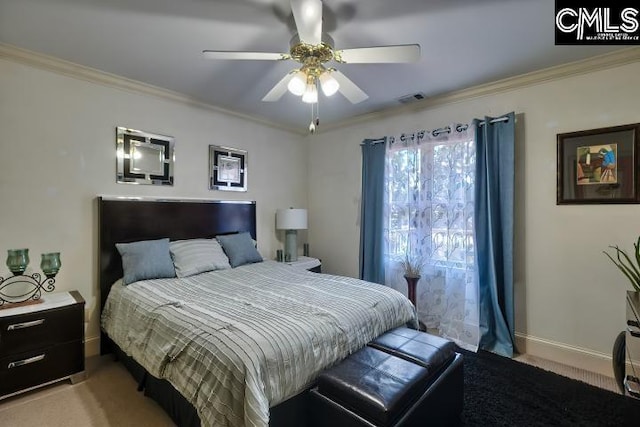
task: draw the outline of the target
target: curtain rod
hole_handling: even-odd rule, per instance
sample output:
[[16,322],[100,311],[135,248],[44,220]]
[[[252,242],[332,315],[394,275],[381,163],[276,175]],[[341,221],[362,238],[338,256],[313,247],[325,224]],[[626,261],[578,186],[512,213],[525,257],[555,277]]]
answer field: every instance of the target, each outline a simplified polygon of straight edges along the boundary
[[[451,127],[447,125],[447,127],[436,129],[431,132],[434,137],[436,137],[441,134],[446,133],[451,133]],[[509,120],[509,116],[503,116],[490,120],[489,123],[491,124],[495,123]],[[463,125],[456,125],[456,132],[461,132],[467,130],[469,125],[465,124]],[[418,139],[424,138],[424,130],[418,132]],[[480,127],[486,124],[486,121],[482,121],[478,123],[479,128]],[[403,136],[405,136],[404,134],[399,138],[404,142]],[[413,134],[410,134],[412,140],[413,138]]]
[[[374,145],[384,143],[386,143],[387,139],[386,137],[382,138],[374,139],[369,139],[369,144]],[[361,141],[360,146],[366,145],[364,144],[366,143],[362,142]]]
[[[497,118],[490,120],[490,122],[488,123],[492,124],[497,122],[508,121],[509,119],[509,117],[508,116],[504,116],[502,117]],[[479,126],[482,126],[486,124],[486,121],[481,121],[480,123],[479,121]]]
[[[405,142],[408,140],[412,141],[417,138],[418,142],[423,139],[427,131],[425,130],[421,130],[415,133],[406,134],[404,133],[400,135],[399,139],[401,142]],[[452,132],[451,126],[446,126],[446,127],[435,129],[429,132],[433,137],[437,137],[442,134],[447,134]],[[455,127],[456,132],[463,132],[467,130],[469,126],[468,124],[456,124]],[[390,136],[389,139],[390,145],[396,142],[395,136]]]
[[[418,140],[423,138],[425,134],[426,130],[422,130],[415,133],[407,134],[402,133],[399,139],[403,142],[409,139],[414,140],[417,136]],[[432,135],[435,137],[445,133],[451,133],[451,127],[447,125],[447,127],[435,129],[436,130],[431,131]],[[491,124],[499,122],[508,121],[510,117],[506,116],[502,116],[491,120],[488,122]],[[387,142],[387,138],[378,138],[380,139],[370,140],[369,144],[373,145]],[[469,125],[465,124],[463,125],[456,125],[456,131],[458,132],[466,131]],[[395,137],[392,136],[388,138],[391,144],[395,143]],[[478,123],[478,126],[481,127],[487,123],[483,120]],[[361,146],[366,144],[360,143]]]

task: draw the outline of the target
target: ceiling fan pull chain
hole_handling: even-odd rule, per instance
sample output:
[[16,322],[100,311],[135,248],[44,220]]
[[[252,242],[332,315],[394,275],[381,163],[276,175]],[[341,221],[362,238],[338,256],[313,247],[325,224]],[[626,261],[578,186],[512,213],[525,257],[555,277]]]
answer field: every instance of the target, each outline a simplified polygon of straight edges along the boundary
[[311,121],[309,127],[309,132],[312,134],[314,134],[316,130],[316,126],[314,122],[314,103],[311,103]]

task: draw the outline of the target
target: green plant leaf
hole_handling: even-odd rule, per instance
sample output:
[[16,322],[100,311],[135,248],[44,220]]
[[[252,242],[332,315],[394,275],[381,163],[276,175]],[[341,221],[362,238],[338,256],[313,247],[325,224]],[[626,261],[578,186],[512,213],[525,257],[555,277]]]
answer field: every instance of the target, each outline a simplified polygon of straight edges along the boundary
[[616,259],[606,251],[602,251],[627,278],[631,283],[632,287],[637,291],[640,291],[640,236],[637,242],[634,246],[635,252],[635,265],[632,258],[628,256],[626,252],[617,246],[609,246],[609,248],[616,250]]
[[634,281],[632,277],[628,274],[624,267],[616,261],[615,260],[610,254],[604,251],[603,252],[611,261],[613,263],[617,266],[628,279],[632,284],[635,287]]
[[[618,260],[628,269],[634,280],[634,283],[640,284],[640,271],[636,267],[628,255],[622,250],[616,247],[616,249],[618,252]],[[620,258],[620,255],[622,255],[626,261],[626,265]]]

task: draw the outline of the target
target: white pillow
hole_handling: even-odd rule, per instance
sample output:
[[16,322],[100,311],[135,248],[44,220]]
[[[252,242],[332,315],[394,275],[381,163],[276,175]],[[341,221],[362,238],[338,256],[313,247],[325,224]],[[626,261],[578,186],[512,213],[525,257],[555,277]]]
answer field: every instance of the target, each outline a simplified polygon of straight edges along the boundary
[[170,242],[169,248],[174,265],[177,277],[186,277],[209,271],[231,268],[229,260],[219,243],[214,239],[191,239]]

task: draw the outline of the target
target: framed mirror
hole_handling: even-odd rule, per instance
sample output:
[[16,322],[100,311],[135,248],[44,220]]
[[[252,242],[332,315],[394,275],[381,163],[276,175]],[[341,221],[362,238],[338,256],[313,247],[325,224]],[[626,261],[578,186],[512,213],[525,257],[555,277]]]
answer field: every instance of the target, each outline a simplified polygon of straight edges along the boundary
[[229,147],[209,145],[209,188],[213,190],[234,191],[247,191],[247,168],[248,164],[247,151]]
[[174,179],[173,175],[174,159],[174,137],[121,127],[117,127],[116,146],[117,168],[116,181],[120,183],[158,185],[173,185]]

